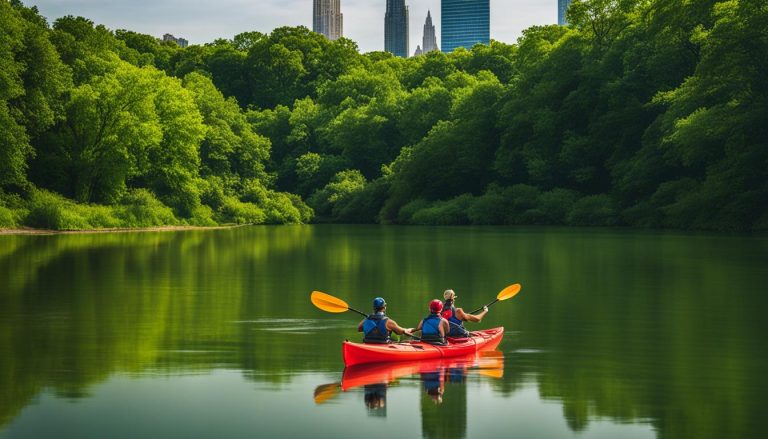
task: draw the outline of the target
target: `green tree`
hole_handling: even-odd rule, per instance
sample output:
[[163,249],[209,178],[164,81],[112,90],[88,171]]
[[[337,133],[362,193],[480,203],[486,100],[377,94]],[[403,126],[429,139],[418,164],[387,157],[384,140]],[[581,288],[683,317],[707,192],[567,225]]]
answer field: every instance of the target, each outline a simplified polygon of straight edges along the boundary
[[33,8],[25,8],[19,3],[10,4],[4,1],[0,3],[0,187],[11,185],[18,187],[26,185],[28,162],[35,152],[31,144],[57,121],[63,114],[63,95],[71,86],[71,72],[61,61],[49,38],[49,30],[45,19]]
[[234,98],[225,99],[221,92],[217,89],[211,80],[197,73],[191,73],[184,78],[184,87],[192,92],[197,106],[206,126],[205,138],[200,146],[201,172],[202,177],[213,175],[236,181],[243,179],[266,180],[265,164],[269,158],[270,148],[269,140],[255,133]]

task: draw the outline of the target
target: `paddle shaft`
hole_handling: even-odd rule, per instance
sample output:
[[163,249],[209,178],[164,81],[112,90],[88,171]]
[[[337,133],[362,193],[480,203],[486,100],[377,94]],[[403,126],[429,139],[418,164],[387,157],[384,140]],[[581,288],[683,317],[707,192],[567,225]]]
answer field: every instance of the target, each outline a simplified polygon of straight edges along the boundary
[[350,307],[348,307],[349,310],[361,315],[367,318],[369,315],[355,309]]
[[498,298],[493,301],[489,303],[483,307],[479,308],[476,310],[471,312],[472,315],[481,311],[486,307],[489,307],[499,301],[499,299]]

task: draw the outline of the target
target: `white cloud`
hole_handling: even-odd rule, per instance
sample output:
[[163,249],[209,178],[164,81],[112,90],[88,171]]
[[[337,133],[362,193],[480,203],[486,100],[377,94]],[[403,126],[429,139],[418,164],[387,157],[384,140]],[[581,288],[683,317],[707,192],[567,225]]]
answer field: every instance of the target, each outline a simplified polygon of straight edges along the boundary
[[[217,38],[230,38],[239,33],[253,30],[267,33],[276,27],[304,25],[311,28],[312,18],[312,0],[135,0],[131,1],[119,0],[26,0],[25,5],[38,7],[41,13],[52,22],[57,18],[66,15],[84,16],[111,29],[126,29],[157,36],[169,33],[188,39],[193,45],[210,42]],[[556,23],[556,0],[491,0],[491,35],[493,39],[513,43],[521,34],[522,30],[533,25]],[[385,0],[342,0],[345,36],[356,41],[364,52],[383,49]],[[406,0],[410,11],[410,52],[414,51],[417,44],[421,44],[423,24],[428,10],[432,11],[439,43],[440,39],[440,0]]]

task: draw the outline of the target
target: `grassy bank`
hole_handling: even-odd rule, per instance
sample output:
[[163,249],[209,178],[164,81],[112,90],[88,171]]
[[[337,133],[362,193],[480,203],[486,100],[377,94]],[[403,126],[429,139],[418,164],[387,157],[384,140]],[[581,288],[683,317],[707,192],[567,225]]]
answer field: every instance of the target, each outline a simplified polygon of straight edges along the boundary
[[36,189],[31,191],[27,197],[0,193],[0,230],[20,232],[30,231],[82,231],[154,229],[164,230],[181,228],[212,227],[249,224],[286,223],[297,223],[308,216],[293,211],[285,212],[279,206],[269,205],[263,206],[234,199],[228,200],[215,210],[206,205],[200,205],[189,218],[182,218],[160,201],[149,191],[142,189],[128,191],[120,200],[120,204],[111,205],[85,204],[78,203],[54,193]]

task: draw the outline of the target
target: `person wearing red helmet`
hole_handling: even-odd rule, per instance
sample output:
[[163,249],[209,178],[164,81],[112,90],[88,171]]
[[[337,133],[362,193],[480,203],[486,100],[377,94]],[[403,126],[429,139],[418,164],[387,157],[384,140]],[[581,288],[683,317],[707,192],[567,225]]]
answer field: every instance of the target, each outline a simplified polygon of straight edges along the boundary
[[449,325],[448,321],[440,316],[440,312],[442,311],[442,302],[437,299],[430,301],[429,308],[430,314],[418,324],[417,329],[422,331],[422,341],[432,344],[439,345],[446,345],[445,337],[449,330]]

